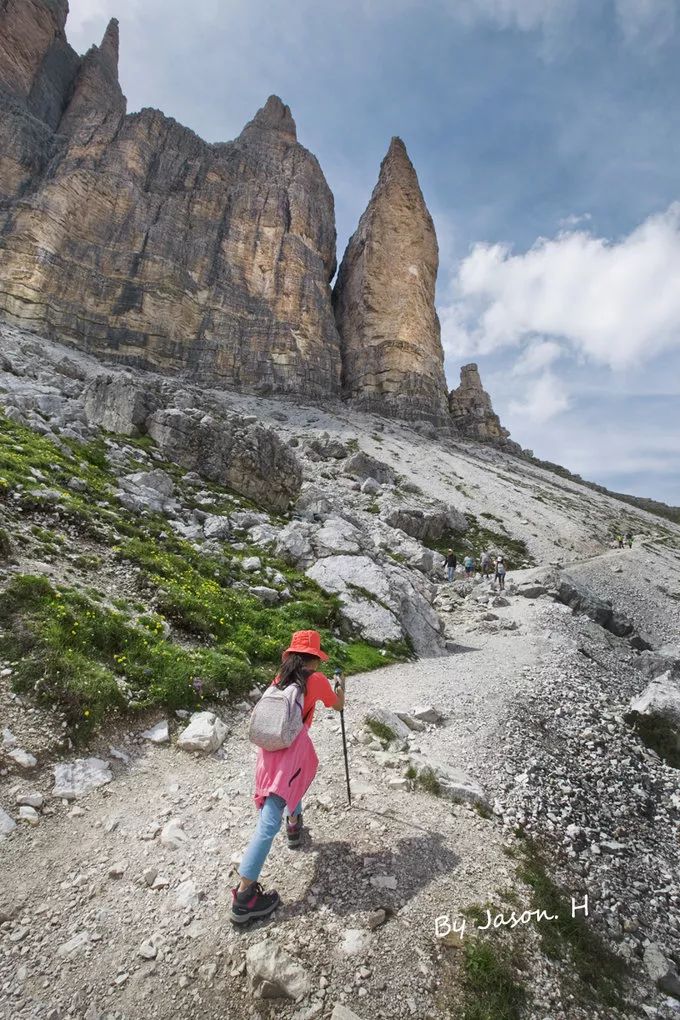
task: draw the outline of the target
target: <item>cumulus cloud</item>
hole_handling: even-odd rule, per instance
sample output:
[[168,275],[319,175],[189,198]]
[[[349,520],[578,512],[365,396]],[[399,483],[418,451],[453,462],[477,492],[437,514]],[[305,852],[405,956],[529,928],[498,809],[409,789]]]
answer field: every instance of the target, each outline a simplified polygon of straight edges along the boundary
[[680,203],[675,203],[663,213],[649,218],[619,241],[608,241],[583,230],[563,232],[552,239],[539,239],[529,251],[515,255],[508,245],[477,244],[461,263],[453,285],[453,300],[441,310],[443,337],[448,351],[455,356],[486,353],[539,340],[561,341],[575,353],[612,368],[627,368],[680,345]]
[[545,371],[540,377],[527,386],[523,398],[511,400],[508,406],[508,410],[513,417],[528,421],[534,424],[541,424],[546,422],[567,410],[570,405],[570,397],[564,384],[552,371]]

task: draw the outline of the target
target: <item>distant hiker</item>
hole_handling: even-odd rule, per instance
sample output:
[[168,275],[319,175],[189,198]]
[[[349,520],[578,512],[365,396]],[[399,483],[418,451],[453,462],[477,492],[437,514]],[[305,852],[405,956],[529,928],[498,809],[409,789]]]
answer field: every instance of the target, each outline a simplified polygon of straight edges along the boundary
[[[326,707],[341,711],[345,701],[344,679],[339,681],[334,691],[328,678],[318,670],[321,660],[328,661],[328,655],[321,649],[319,632],[311,630],[294,633],[289,646],[282,654],[282,665],[272,684],[284,691],[296,687],[292,708],[302,714],[286,721],[299,731],[290,745],[271,751],[259,747],[256,766],[254,800],[259,812],[256,829],[241,860],[238,885],[232,889],[231,921],[240,924],[270,915],[280,903],[280,897],[275,890],[265,893],[258,880],[273,841],[281,826],[284,810],[288,809],[286,829],[289,848],[300,846],[302,827],[302,800],[314,778],[318,767],[318,760],[309,732],[313,721],[316,702],[321,701]],[[270,718],[274,718],[287,699],[278,698],[269,709]],[[256,706],[251,721],[251,740],[267,726],[260,723],[260,730],[254,725]],[[267,695],[266,691],[258,705],[262,705]]]
[[632,534],[629,530],[626,535],[626,541],[628,545],[629,548],[632,549],[633,543],[633,536]]
[[475,563],[474,559],[471,555],[467,555],[464,559],[464,564],[465,574],[468,578],[473,576],[475,567]]
[[454,579],[457,566],[457,557],[452,549],[448,549],[447,555],[445,561],[447,572],[448,581],[452,582]]
[[486,580],[492,571],[492,560],[490,555],[488,552],[484,552],[481,557],[481,572]]
[[498,556],[495,565],[495,570],[494,583],[497,582],[500,591],[503,591],[505,587],[506,568],[503,556]]
[[618,534],[617,537],[618,547],[622,549],[623,547],[624,549],[624,538],[622,534]]

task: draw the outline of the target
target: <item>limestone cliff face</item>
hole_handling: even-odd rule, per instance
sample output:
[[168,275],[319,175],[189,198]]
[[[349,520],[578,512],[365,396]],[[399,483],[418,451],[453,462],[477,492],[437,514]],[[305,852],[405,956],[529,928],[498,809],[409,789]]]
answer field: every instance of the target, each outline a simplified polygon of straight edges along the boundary
[[473,363],[462,367],[460,375],[461,381],[459,387],[449,393],[449,407],[453,423],[460,432],[472,438],[505,443],[509,436],[508,430],[503,428],[498,417],[493,410],[490,395],[483,389],[477,365]]
[[344,255],[333,296],[337,324],[341,339],[343,359],[343,393],[365,408],[409,418],[426,417],[444,421],[447,412],[445,380],[439,323],[434,304],[435,285],[438,266],[438,248],[433,222],[425,204],[415,171],[401,139],[394,138],[382,163],[378,183]]
[[330,298],[330,281],[335,271],[334,200],[316,159],[299,144],[289,108],[272,96],[235,141],[211,146],[160,112],[147,109],[127,117],[117,75],[118,26],[111,22],[100,45],[79,59],[64,38],[67,0],[0,0],[0,32],[4,41],[0,67],[0,209],[0,313],[31,328],[54,334],[87,350],[134,365],[186,371],[203,384],[262,392],[301,391],[316,397],[340,391],[340,351]]

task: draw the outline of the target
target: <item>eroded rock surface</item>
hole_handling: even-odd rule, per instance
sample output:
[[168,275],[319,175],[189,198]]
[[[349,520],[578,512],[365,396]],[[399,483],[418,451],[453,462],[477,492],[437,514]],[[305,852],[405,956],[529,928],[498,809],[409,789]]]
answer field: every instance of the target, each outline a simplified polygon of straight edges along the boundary
[[80,59],[65,38],[67,0],[9,0],[0,10],[0,195],[6,202],[0,210],[0,312],[28,327],[65,338],[83,348],[129,364],[176,371],[183,368],[205,384],[262,392],[299,391],[318,396],[338,392],[340,381],[339,342],[332,312],[329,282],[335,271],[334,200],[316,159],[298,143],[292,114],[279,98],[272,96],[235,141],[211,145],[160,112],[148,108],[126,117],[126,103],[118,82],[118,24],[111,21],[101,42]]
[[364,407],[408,418],[429,418],[446,420],[446,391],[439,321],[433,304],[438,266],[438,247],[433,222],[422,196],[416,173],[401,139],[393,138],[380,170],[378,183],[344,254],[333,296],[337,324],[342,344],[344,393]]
[[453,423],[460,432],[467,436],[481,440],[506,441],[510,432],[502,426],[498,415],[494,412],[489,394],[483,389],[477,365],[472,363],[462,367],[460,374],[460,385],[449,393],[449,407]]

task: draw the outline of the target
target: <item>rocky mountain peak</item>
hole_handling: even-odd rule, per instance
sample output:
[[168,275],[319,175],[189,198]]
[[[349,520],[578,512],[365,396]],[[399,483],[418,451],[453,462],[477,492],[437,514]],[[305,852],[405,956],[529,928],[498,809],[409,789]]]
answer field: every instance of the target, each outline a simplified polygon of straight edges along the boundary
[[503,427],[493,408],[490,395],[483,388],[477,364],[471,363],[462,367],[460,373],[460,386],[449,393],[449,407],[453,422],[459,430],[468,436],[483,440],[506,441],[509,436],[508,430]]
[[253,118],[244,128],[240,135],[240,139],[256,137],[263,132],[275,132],[296,142],[297,138],[296,125],[289,108],[277,95],[270,95],[263,107],[259,109]]
[[111,18],[106,29],[99,48],[99,52],[102,60],[106,62],[117,73],[118,69],[119,51],[119,24],[117,18]]
[[403,142],[395,136],[382,163],[376,187],[345,252],[334,291],[336,320],[343,348],[345,394],[365,407],[407,418],[446,418],[446,391],[439,323],[434,304],[435,285],[438,267],[438,246],[433,222],[423,198],[416,173]]

